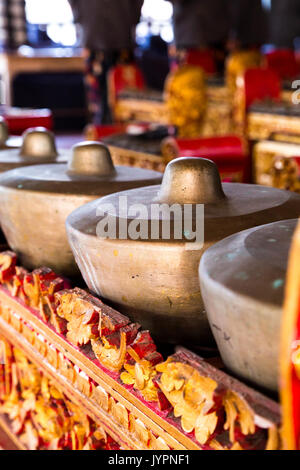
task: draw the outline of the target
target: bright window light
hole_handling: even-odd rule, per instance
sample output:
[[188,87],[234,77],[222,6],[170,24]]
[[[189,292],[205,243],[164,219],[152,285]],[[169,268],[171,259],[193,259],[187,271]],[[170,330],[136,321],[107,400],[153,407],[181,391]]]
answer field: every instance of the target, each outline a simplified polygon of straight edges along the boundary
[[172,17],[173,8],[171,3],[164,0],[145,0],[142,9],[142,17],[150,18],[159,22],[170,21]]
[[161,35],[162,39],[167,42],[172,42],[174,37],[173,32],[172,22],[173,8],[171,2],[163,0],[144,0],[141,15],[141,21],[137,28],[137,43],[142,44],[145,37],[150,33],[153,35]]
[[62,44],[64,46],[71,46],[75,44],[77,39],[76,34],[76,29],[74,25],[70,23],[68,24],[51,24],[47,26],[47,33],[50,39],[54,42],[58,44]]
[[271,8],[271,0],[262,0],[262,4],[263,6],[266,10],[270,10]]
[[73,22],[73,17],[72,10],[68,1],[69,0],[26,0],[26,13],[27,21],[32,24],[46,25],[48,37],[56,44],[66,46],[72,46],[76,44],[76,28]]
[[36,24],[65,23],[69,23],[73,22],[73,16],[71,8],[68,0],[26,0],[26,15],[28,23]]
[[[26,13],[27,21],[32,24],[47,25],[47,33],[49,37],[54,43],[66,46],[71,46],[76,44],[76,29],[73,23],[73,14],[68,0],[26,0]],[[167,42],[173,41],[173,29],[171,24],[173,9],[171,2],[163,0],[144,0],[141,15],[141,22],[137,28],[137,38],[138,42],[148,35],[149,31],[152,34],[160,34],[163,39]],[[86,2],[88,8],[88,0]]]
[[174,38],[174,34],[173,29],[171,25],[166,25],[162,27],[160,33],[162,38],[165,42],[169,43],[173,42]]

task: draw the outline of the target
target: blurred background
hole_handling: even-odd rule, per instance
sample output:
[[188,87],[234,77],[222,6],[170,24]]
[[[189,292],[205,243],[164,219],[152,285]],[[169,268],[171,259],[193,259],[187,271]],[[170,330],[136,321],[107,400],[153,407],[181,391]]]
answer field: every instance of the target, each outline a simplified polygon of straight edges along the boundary
[[[113,121],[108,111],[106,82],[109,69],[122,61],[119,52],[124,50],[121,46],[111,48],[114,53],[118,48],[118,57],[107,56],[107,45],[102,49],[96,42],[102,41],[101,34],[103,18],[117,30],[121,31],[127,21],[122,12],[126,2],[84,0],[0,0],[0,104],[24,108],[50,108],[53,114],[55,129],[81,129],[89,122],[104,124]],[[129,54],[130,60],[135,62],[141,71],[147,88],[162,91],[169,71],[192,51],[207,49],[214,52],[215,77],[223,77],[226,57],[235,50],[258,48],[265,54],[273,50],[288,50],[293,52],[297,61],[300,54],[300,0],[219,0],[145,0],[137,2],[138,20],[133,21],[135,42]],[[97,100],[101,102],[101,113],[95,111]],[[97,78],[98,95],[91,84]],[[103,52],[105,57],[101,59],[96,55]],[[116,21],[110,18],[119,17]]]

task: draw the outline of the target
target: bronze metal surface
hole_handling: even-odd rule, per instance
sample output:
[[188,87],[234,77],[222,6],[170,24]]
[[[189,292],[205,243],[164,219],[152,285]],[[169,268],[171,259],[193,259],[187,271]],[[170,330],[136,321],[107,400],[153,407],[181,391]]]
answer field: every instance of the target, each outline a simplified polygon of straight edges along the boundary
[[173,204],[173,203],[184,204],[192,204],[190,203],[201,204],[216,203],[225,198],[218,169],[212,161],[205,159],[198,160],[196,165],[194,159],[179,158],[176,161],[170,162],[165,171],[163,180],[158,195],[158,201],[162,203]]
[[250,229],[231,236],[211,247],[203,256],[200,264],[199,275],[202,294],[210,325],[219,348],[223,360],[229,369],[240,376],[261,386],[274,390],[278,388],[278,373],[280,330],[288,256],[293,234],[297,224],[297,219],[281,221]]
[[[214,164],[203,159],[190,158],[174,160],[169,164],[163,178],[162,185],[122,192],[92,202],[74,211],[67,219],[67,230],[70,243],[78,266],[89,288],[118,307],[122,312],[126,313],[152,332],[158,341],[202,345],[211,341],[211,335],[199,287],[198,274],[199,262],[204,251],[210,246],[229,235],[251,227],[278,220],[297,217],[300,213],[300,197],[292,193],[262,186],[226,183],[222,185]],[[193,209],[197,200],[204,205],[204,245],[200,246],[184,239],[163,239],[160,232],[158,239],[104,239],[96,235],[97,224],[105,217],[108,222],[115,219],[120,223],[123,216],[118,212],[119,196],[127,196],[127,206],[142,203],[147,209],[149,227],[151,223],[151,204],[159,202],[193,203]],[[104,216],[95,215],[97,210],[105,204],[111,205],[111,210],[106,207]],[[127,224],[131,222],[131,217],[127,217]]]
[[[77,270],[65,232],[65,221],[68,215],[77,207],[96,198],[119,190],[161,183],[161,174],[157,172],[127,167],[113,167],[111,173],[107,175],[107,150],[103,153],[103,145],[99,143],[91,144],[79,144],[74,147],[72,159],[68,164],[56,164],[36,165],[14,169],[0,175],[0,220],[3,231],[9,244],[19,255],[23,265],[29,268],[34,268],[46,265],[58,272],[70,276],[78,274]],[[92,175],[91,164],[94,160],[96,171]],[[104,175],[100,174],[103,167]],[[80,162],[81,156],[84,161]]]
[[116,172],[109,150],[107,146],[98,142],[89,141],[91,142],[83,142],[74,146],[73,151],[73,155],[68,164],[68,173],[76,175],[101,176],[111,176],[116,174]]
[[55,140],[53,133],[41,127],[37,127],[26,130],[23,135],[23,141],[20,153],[22,157],[50,158],[54,159],[59,155],[56,149]]

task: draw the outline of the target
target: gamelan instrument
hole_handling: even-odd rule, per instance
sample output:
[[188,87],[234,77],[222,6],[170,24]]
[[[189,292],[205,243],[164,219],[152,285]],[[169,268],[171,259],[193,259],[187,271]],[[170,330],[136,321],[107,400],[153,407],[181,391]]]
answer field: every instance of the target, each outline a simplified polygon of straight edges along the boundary
[[[75,145],[70,159],[67,164],[55,163],[55,156],[53,152],[53,161],[47,161],[47,165],[37,165],[19,168],[6,172],[0,176],[0,217],[2,229],[11,248],[18,252],[24,266],[34,268],[44,265],[54,269],[59,273],[70,276],[76,275],[77,269],[67,239],[65,231],[65,220],[72,211],[82,205],[94,199],[114,192],[120,189],[128,189],[161,183],[161,173],[137,168],[119,167],[114,167],[107,147],[100,143],[90,142]],[[26,137],[23,144],[22,151],[26,153],[30,143]],[[33,149],[38,153],[43,146],[33,145]]]
[[254,183],[276,187],[280,189],[286,189],[291,191],[300,192],[300,135],[283,134],[275,134],[268,140],[263,140],[256,143],[253,147],[253,155]]
[[234,235],[216,244],[205,253],[201,261],[199,278],[201,285],[201,290],[208,318],[222,358],[227,367],[238,375],[259,385],[274,390],[278,389],[278,366],[280,331],[288,256],[293,234],[297,223],[297,219],[276,222],[247,230]]
[[[46,129],[41,127],[31,128],[24,132],[21,141],[21,145],[16,148],[9,147],[6,145],[0,149],[0,173],[16,168],[23,167],[35,164],[44,164],[60,162],[67,162],[70,152],[66,150],[57,149],[54,134]],[[3,125],[1,133],[5,136],[5,125]]]
[[[198,282],[198,268],[201,257],[205,250],[218,241],[236,232],[268,222],[298,217],[300,209],[300,195],[267,187],[234,183],[222,183],[216,166],[212,161],[198,158],[181,158],[170,162],[166,168],[161,186],[156,186],[117,193],[92,202],[79,208],[69,216],[66,223],[69,241],[83,278],[90,289],[142,324],[146,328],[160,341],[169,343],[201,345],[211,342],[211,334]],[[188,228],[181,224],[179,229],[180,233],[175,236],[174,225],[175,216],[171,209],[175,203],[183,214],[185,204],[189,204],[192,211],[192,226]],[[108,224],[126,227],[127,234],[120,236],[116,230],[115,239],[97,236],[99,224],[103,224],[103,218]],[[143,204],[146,210],[136,219],[120,210],[119,205],[120,197],[126,197],[128,206],[135,204]],[[196,211],[200,205],[204,211],[204,234],[203,243],[194,243],[189,236],[194,232],[201,217],[196,217]],[[147,225],[147,232],[134,240],[129,234],[129,227],[139,221]],[[158,215],[152,215],[152,204],[163,204],[166,210]],[[169,238],[163,236],[163,225],[167,221],[171,226]],[[159,227],[156,237],[151,238],[151,227],[155,220]]]

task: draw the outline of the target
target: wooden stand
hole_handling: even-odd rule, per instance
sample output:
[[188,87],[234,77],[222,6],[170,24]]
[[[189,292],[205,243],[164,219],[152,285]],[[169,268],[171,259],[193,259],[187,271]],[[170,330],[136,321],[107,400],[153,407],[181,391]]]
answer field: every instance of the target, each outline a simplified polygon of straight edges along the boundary
[[262,104],[253,105],[249,111],[247,119],[247,134],[249,139],[255,141],[269,138],[275,133],[285,133],[296,137],[300,135],[300,116],[299,107],[288,105],[282,101],[280,104],[272,105],[262,103]]
[[[137,91],[131,92],[127,91],[120,95],[116,101],[114,114],[117,120],[121,122],[131,122],[138,121],[166,125],[170,124],[167,107],[162,94],[158,92],[145,92]],[[232,115],[232,109],[227,88],[223,85],[211,85],[206,88],[207,101],[206,110],[203,125],[201,131],[201,136],[206,137],[229,134],[233,132]]]
[[12,106],[12,85],[14,77],[21,73],[38,73],[45,72],[49,73],[54,72],[83,72],[84,68],[84,60],[81,56],[76,56],[72,54],[68,55],[65,54],[62,49],[54,49],[53,51],[49,50],[46,54],[35,50],[31,56],[25,56],[19,53],[0,53],[0,73],[3,83],[3,103],[9,106]]
[[263,185],[275,187],[296,192],[300,192],[300,136],[295,136],[288,134],[274,134],[272,138],[258,142],[253,147],[253,165],[254,183]]
[[107,137],[101,140],[109,147],[113,161],[115,165],[121,165],[137,167],[163,172],[167,163],[160,154],[160,140],[150,141],[146,142],[135,137],[129,136],[125,134],[118,134]]

